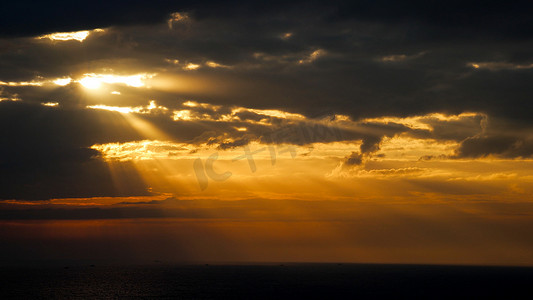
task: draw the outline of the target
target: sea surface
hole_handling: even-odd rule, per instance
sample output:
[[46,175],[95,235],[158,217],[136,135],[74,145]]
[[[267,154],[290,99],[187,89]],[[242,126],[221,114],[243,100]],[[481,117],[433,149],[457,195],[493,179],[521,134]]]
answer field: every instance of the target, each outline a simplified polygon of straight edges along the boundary
[[255,265],[161,265],[129,266],[97,265],[30,267],[0,267],[0,299],[156,299],[359,299],[396,298],[401,297],[441,299],[460,298],[478,299],[486,297],[508,299],[529,298],[533,292],[533,268],[523,267],[436,266],[430,265],[328,264],[277,264]]

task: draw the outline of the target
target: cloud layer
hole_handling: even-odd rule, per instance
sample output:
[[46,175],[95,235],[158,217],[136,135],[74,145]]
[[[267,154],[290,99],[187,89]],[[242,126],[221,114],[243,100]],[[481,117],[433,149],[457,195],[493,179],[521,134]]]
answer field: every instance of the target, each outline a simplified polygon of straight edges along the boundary
[[[1,135],[6,146],[2,148],[2,198],[45,198],[66,196],[123,195],[109,185],[109,170],[97,145],[153,140],[181,144],[192,153],[201,149],[229,150],[255,143],[306,146],[317,144],[352,143],[352,147],[336,157],[344,162],[344,167],[358,167],[373,159],[390,157],[383,142],[400,138],[417,139],[418,143],[455,144],[449,151],[419,156],[423,159],[458,159],[473,158],[528,159],[533,155],[530,81],[533,75],[532,58],[527,49],[531,42],[530,4],[523,1],[508,3],[487,2],[481,7],[472,2],[451,1],[445,5],[412,0],[401,4],[391,1],[345,1],[285,4],[277,1],[266,5],[236,1],[232,5],[215,1],[159,3],[147,7],[136,2],[111,1],[92,5],[83,9],[102,13],[69,14],[58,19],[49,16],[60,7],[77,11],[74,4],[59,2],[46,5],[37,4],[24,11],[24,24],[19,4],[11,3],[2,19],[0,62]],[[84,39],[62,39],[39,38],[46,34],[84,30]],[[121,175],[132,187],[130,194],[149,193],[138,177]],[[68,186],[71,192],[57,192]]]

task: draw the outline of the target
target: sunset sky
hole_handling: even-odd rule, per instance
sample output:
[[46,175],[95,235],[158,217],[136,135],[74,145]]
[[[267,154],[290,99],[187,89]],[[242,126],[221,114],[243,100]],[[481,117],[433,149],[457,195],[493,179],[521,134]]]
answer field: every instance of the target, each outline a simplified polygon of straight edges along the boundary
[[533,8],[529,1],[376,1],[282,1],[256,2],[234,1],[98,1],[81,4],[62,1],[2,4],[0,16],[0,264],[37,261],[66,260],[140,262],[351,262],[513,265],[533,265]]

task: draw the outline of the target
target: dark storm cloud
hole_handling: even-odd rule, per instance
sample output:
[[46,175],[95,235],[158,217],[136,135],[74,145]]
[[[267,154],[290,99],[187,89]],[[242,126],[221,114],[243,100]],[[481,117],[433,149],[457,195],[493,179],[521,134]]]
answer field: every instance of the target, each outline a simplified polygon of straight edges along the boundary
[[[283,3],[279,1],[260,3],[236,1],[157,1],[149,3],[138,1],[99,1],[81,4],[53,0],[49,2],[9,2],[2,7],[0,21],[0,81],[49,80],[66,76],[77,78],[85,73],[98,73],[111,69],[122,74],[159,73],[186,80],[197,80],[198,89],[157,87],[141,89],[118,85],[121,96],[92,94],[75,83],[62,87],[47,85],[41,87],[1,86],[1,98],[21,98],[23,103],[0,103],[2,178],[0,198],[20,197],[41,198],[77,195],[75,190],[83,190],[82,196],[112,194],[110,184],[104,185],[89,174],[106,174],[105,165],[89,147],[94,144],[139,140],[147,137],[134,130],[120,114],[84,109],[86,105],[140,106],[153,99],[170,110],[185,109],[182,104],[186,100],[210,103],[223,108],[199,107],[191,110],[199,116],[209,116],[213,121],[174,122],[168,114],[140,115],[179,142],[219,144],[221,148],[238,146],[256,140],[268,143],[290,143],[302,145],[314,142],[361,141],[360,152],[370,154],[378,150],[382,139],[404,133],[417,137],[461,142],[457,157],[483,157],[491,154],[507,157],[530,157],[533,153],[529,130],[533,125],[530,83],[533,79],[533,56],[530,50],[533,46],[532,5],[525,1],[498,2],[454,1],[324,1]],[[309,122],[288,124],[277,118],[242,110],[231,122],[218,120],[233,107],[282,110],[302,114],[314,121],[324,113],[348,115],[354,120],[386,116],[418,116],[436,112],[456,114],[467,112],[480,113],[475,117],[453,121],[425,120],[433,130],[413,130],[398,124],[359,124],[357,128],[342,128],[334,135],[326,125]],[[99,28],[107,28],[105,32],[91,34],[83,43],[76,41],[56,42],[32,39],[39,34]],[[171,12],[179,11],[189,18],[185,22],[175,21],[171,30],[166,23]],[[64,182],[73,189],[64,195],[52,194]],[[37,104],[51,101],[61,104],[52,110]],[[199,64],[199,69],[192,71],[183,70],[188,63]],[[86,186],[105,186],[101,191],[91,190]],[[488,116],[487,124],[481,125],[482,114]],[[222,67],[209,67],[208,62],[219,63]],[[234,127],[245,127],[248,131],[240,132]],[[285,134],[297,129],[299,134]]]
[[[229,203],[216,200],[182,200],[174,198],[170,198],[163,200],[155,200],[147,202],[123,202],[110,205],[96,205],[89,207],[78,207],[65,205],[49,204],[34,204],[30,207],[15,203],[0,203],[0,220],[79,220],[112,219],[151,218],[211,218],[213,209],[223,218],[236,218],[251,219],[255,217],[249,212],[253,207],[258,205],[265,206],[265,210],[275,212],[276,208],[271,206],[267,207],[267,201],[262,199],[242,200]],[[287,201],[298,204],[301,202],[295,201]]]
[[[136,219],[142,218],[153,219],[173,218],[180,219],[226,219],[244,221],[302,221],[307,220],[317,221],[321,220],[338,221],[353,221],[363,216],[355,212],[373,207],[379,210],[384,210],[383,204],[375,203],[360,203],[352,201],[337,201],[333,200],[323,201],[290,200],[280,199],[274,202],[270,199],[254,199],[229,201],[207,199],[185,200],[174,198],[168,198],[164,200],[156,200],[141,202],[123,202],[106,205],[89,205],[79,206],[44,203],[40,204],[34,203],[30,205],[26,203],[0,203],[0,221],[29,220],[71,220]],[[474,205],[481,207],[484,212],[496,213],[500,216],[529,216],[533,214],[533,203],[499,203],[479,201]],[[429,180],[425,181],[412,181],[412,183],[428,190],[438,190],[448,194],[468,195],[473,193],[472,187],[467,184],[454,184],[438,182]],[[471,205],[470,201],[455,203],[467,207]],[[425,204],[431,207],[436,204]],[[294,211],[302,212],[294,215]],[[369,218],[373,218],[372,214],[367,216]]]
[[[260,125],[237,121],[229,122],[220,122],[198,121],[192,123],[184,121],[167,123],[163,120],[169,126],[159,126],[165,129],[167,133],[182,141],[195,144],[206,143],[210,145],[218,144],[220,149],[228,149],[246,145],[254,140],[267,144],[289,144],[302,146],[317,143],[348,142],[361,141],[360,151],[364,153],[370,153],[379,150],[379,145],[384,137],[392,137],[411,130],[402,124],[390,123],[385,124],[369,123],[352,124],[345,127],[336,123],[320,122],[315,120],[290,121],[269,117],[270,122]],[[189,133],[207,128],[211,129],[195,136],[193,140],[185,140],[184,128],[190,128]],[[247,128],[246,132],[235,130],[236,127]],[[228,138],[234,139],[228,142]]]
[[[447,1],[397,1],[379,0],[377,1],[347,1],[341,5],[337,15],[342,18],[358,18],[371,21],[377,20],[387,23],[412,23],[420,25],[418,32],[434,33],[446,36],[481,36],[516,38],[531,37],[531,24],[529,14],[533,8],[530,1],[461,1],[457,0]],[[429,35],[423,37],[431,39]]]
[[138,138],[136,133],[115,118],[110,118],[99,112],[62,110],[35,105],[9,101],[0,103],[0,135],[2,143],[0,150],[0,199],[33,199],[37,200],[61,197],[85,197],[111,195],[142,195],[147,194],[144,183],[133,170],[131,166],[124,165],[123,179],[130,188],[126,191],[118,190],[105,163],[99,157],[99,152],[89,148],[96,141],[111,141]]
[[[504,22],[517,22],[511,16],[520,5],[511,3],[499,10],[489,3],[483,6],[482,13],[471,5],[425,5],[417,2],[399,5],[379,0],[377,4],[362,2],[348,9],[335,10],[344,3],[333,4],[323,11],[316,9],[326,4],[306,5],[298,12],[291,4],[283,12],[251,10],[249,6],[236,8],[234,13],[223,5],[217,15],[209,14],[211,7],[208,3],[191,13],[191,24],[177,24],[170,31],[162,19],[157,26],[111,28],[107,34],[91,36],[82,44],[78,42],[50,43],[45,41],[17,44],[0,57],[4,72],[2,78],[30,79],[37,75],[58,76],[97,70],[104,67],[133,72],[145,71],[156,72],[164,68],[172,72],[183,73],[180,64],[175,71],[165,62],[166,58],[201,64],[210,60],[233,67],[232,69],[213,69],[203,66],[195,72],[197,77],[217,78],[219,86],[226,86],[225,92],[183,91],[173,95],[157,95],[161,98],[195,98],[214,103],[231,103],[243,106],[284,108],[312,115],[326,108],[350,114],[355,118],[386,115],[409,115],[440,111],[459,113],[467,110],[510,115],[523,114],[523,110],[515,110],[516,105],[502,105],[502,98],[508,98],[509,89],[513,91],[513,102],[518,105],[529,105],[527,87],[532,75],[529,70],[497,72],[470,69],[467,64],[474,61],[514,61],[518,63],[532,61],[526,49],[530,42],[526,37],[509,41],[497,39],[488,41],[462,39],[440,38],[436,31],[430,43],[425,35],[417,36],[417,30],[432,30],[423,23],[438,23],[443,29],[459,15],[471,17],[471,23],[463,25],[487,34],[477,22],[487,23],[495,18]],[[317,49],[323,49],[326,54],[311,63],[298,64]],[[395,61],[381,61],[380,58],[392,56],[411,58]],[[352,12],[352,18],[331,18],[340,13]],[[443,10],[439,17],[431,18],[423,14],[424,9],[431,16]],[[279,38],[286,31],[294,35],[287,39]],[[410,11],[416,4],[421,4],[414,13]],[[449,11],[457,10],[461,14],[454,14]]]
[[113,0],[109,1],[74,2],[70,1],[40,1],[8,2],[3,4],[0,27],[2,36],[22,36],[35,35],[48,32],[71,31],[97,27],[106,27],[116,25],[129,25],[161,22],[171,11],[186,10],[194,11],[199,19],[209,18],[240,17],[244,15],[262,16],[281,11],[299,11],[304,14],[311,10],[321,9],[329,13],[329,21],[356,19],[373,22],[396,23],[411,23],[420,25],[419,31],[427,27],[441,34],[448,32],[474,34],[484,33],[492,35],[497,34],[513,37],[531,36],[530,15],[532,7],[529,1],[429,1],[415,0],[398,2],[389,0],[369,1],[365,0],[355,1],[290,1],[269,1],[265,3],[258,1],[153,1],[148,5],[145,1],[132,1]]
[[420,129],[413,129],[409,131],[409,136],[425,139],[448,140],[460,142],[466,139],[479,135],[484,132],[489,124],[486,115],[482,114],[472,114],[470,115],[460,115],[459,117],[448,119],[440,119],[437,117],[431,116],[427,116],[420,119],[420,122],[429,126],[432,130]]
[[510,158],[528,158],[533,156],[533,138],[531,135],[524,137],[508,134],[506,135],[489,135],[472,137],[464,140],[456,151],[456,157],[470,157],[475,158],[484,157],[492,155],[497,157]]
[[363,161],[363,155],[359,153],[355,152],[352,152],[349,156],[345,158],[345,162],[343,162],[347,165],[361,165]]
[[145,1],[134,0],[130,1],[115,0],[109,1],[96,0],[88,2],[62,1],[12,1],[3,3],[0,18],[0,36],[6,37],[27,36],[33,36],[53,32],[84,30],[88,28],[105,27],[116,25],[128,25],[154,23],[162,20],[174,9],[184,8],[186,1],[155,1],[147,5]]

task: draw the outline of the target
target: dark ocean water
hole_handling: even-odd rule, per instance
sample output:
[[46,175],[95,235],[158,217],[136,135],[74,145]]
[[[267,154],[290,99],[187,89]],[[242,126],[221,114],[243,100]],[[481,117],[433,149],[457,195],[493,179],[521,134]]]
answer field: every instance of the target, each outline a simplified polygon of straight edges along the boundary
[[178,299],[315,299],[407,297],[424,298],[463,298],[478,299],[483,297],[518,298],[530,299],[533,289],[533,268],[507,267],[475,267],[453,266],[343,264],[286,264],[282,265],[165,265],[139,266],[99,266],[51,267],[8,267],[0,268],[1,286],[0,298],[35,299],[139,298]]

